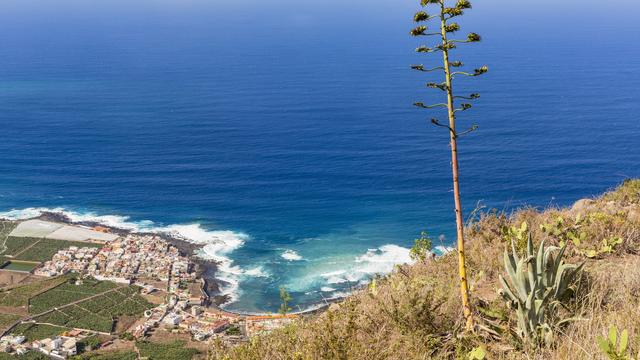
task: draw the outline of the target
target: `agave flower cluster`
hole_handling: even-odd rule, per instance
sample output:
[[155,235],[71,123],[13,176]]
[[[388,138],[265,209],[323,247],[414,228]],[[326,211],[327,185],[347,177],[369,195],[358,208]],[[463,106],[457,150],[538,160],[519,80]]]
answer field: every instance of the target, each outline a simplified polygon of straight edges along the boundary
[[[452,97],[450,108],[449,125],[445,125],[435,118],[431,120],[432,123],[449,129],[454,137],[464,134],[456,132],[451,120],[455,119],[455,114],[460,111],[465,111],[473,107],[469,102],[456,106],[455,102],[459,99],[476,100],[480,95],[476,93],[466,96],[453,96],[452,83],[457,76],[480,76],[488,71],[487,65],[477,68],[470,72],[462,71],[451,72],[451,68],[458,68],[464,65],[461,61],[454,61],[449,58],[451,50],[456,49],[459,44],[478,42],[481,40],[481,36],[473,32],[467,34],[466,39],[449,39],[449,36],[461,30],[461,25],[451,20],[464,14],[464,11],[471,8],[471,3],[467,0],[457,0],[453,6],[447,6],[447,0],[421,0],[421,6],[435,5],[440,8],[437,14],[431,15],[424,10],[418,11],[412,19],[418,24],[409,33],[415,37],[428,37],[435,36],[439,42],[431,46],[419,45],[415,51],[419,53],[430,53],[441,52],[444,56],[443,66],[428,68],[421,64],[411,66],[412,69],[423,72],[441,71],[444,76],[444,81],[440,83],[428,82],[425,86],[446,92],[447,97]],[[431,32],[425,23],[434,19],[439,21],[438,30]],[[424,105],[424,102],[415,102],[415,106],[429,109],[437,107],[436,105]],[[473,125],[471,131],[478,126]]]

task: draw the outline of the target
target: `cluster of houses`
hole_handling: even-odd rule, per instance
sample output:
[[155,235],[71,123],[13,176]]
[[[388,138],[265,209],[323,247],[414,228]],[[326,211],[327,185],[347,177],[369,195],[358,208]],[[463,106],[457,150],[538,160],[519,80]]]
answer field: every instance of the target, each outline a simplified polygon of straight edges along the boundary
[[51,338],[46,338],[41,340],[37,340],[32,343],[32,349],[40,352],[53,358],[64,359],[70,356],[73,356],[77,354],[77,341],[75,337],[58,336]]
[[223,332],[232,324],[238,323],[241,319],[240,317],[232,314],[228,314],[217,311],[213,312],[203,307],[200,301],[194,297],[188,298],[173,294],[167,302],[145,312],[145,318],[132,326],[133,330],[131,332],[135,338],[142,338],[152,329],[160,327],[164,327],[171,331],[184,332],[189,332],[195,341],[204,341],[212,336]]
[[131,234],[106,244],[91,261],[86,270],[87,274],[97,279],[108,280],[121,283],[131,283],[135,278],[153,279],[163,282],[170,282],[191,281],[195,280],[195,273],[191,272],[189,259],[180,255],[178,249],[157,236],[147,235],[137,235]]
[[92,247],[82,247],[72,246],[67,249],[61,250],[54,254],[51,260],[44,263],[34,271],[34,275],[51,277],[60,275],[71,272],[83,273],[88,266],[91,260],[95,257],[99,250],[98,248]]
[[28,342],[25,336],[19,335],[7,335],[0,338],[0,352],[10,353],[18,355],[23,355],[30,351],[36,351],[54,359],[64,359],[77,354],[78,343],[82,340],[94,334],[89,332],[78,330],[74,330],[61,334],[63,335]]
[[19,355],[24,354],[30,350],[30,348],[26,342],[26,337],[21,335],[7,335],[0,338],[0,352],[9,353],[15,353]]
[[50,261],[46,262],[34,271],[34,275],[53,277],[73,271],[82,274],[89,275],[99,280],[113,281],[119,283],[130,284],[137,279],[148,279],[166,283],[166,287],[169,292],[176,292],[182,282],[192,282],[196,279],[196,275],[192,270],[192,265],[188,258],[181,256],[177,248],[158,237],[150,235],[137,235],[131,234],[107,243],[100,249],[92,247],[71,247],[57,252]]

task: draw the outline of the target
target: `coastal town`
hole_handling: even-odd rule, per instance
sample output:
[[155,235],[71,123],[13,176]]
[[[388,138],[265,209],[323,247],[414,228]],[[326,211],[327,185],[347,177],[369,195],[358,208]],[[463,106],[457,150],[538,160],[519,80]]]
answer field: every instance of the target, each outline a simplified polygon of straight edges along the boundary
[[116,232],[104,226],[89,226],[60,223],[38,219],[32,219],[21,222],[2,221],[0,280],[0,311],[0,352],[19,355],[32,351],[51,358],[65,359],[87,351],[134,351],[140,342],[151,341],[162,343],[181,341],[193,349],[206,351],[209,341],[215,340],[230,344],[236,344],[289,323],[297,316],[288,314],[251,316],[229,313],[211,304],[204,279],[197,277],[197,264],[164,237],[158,234],[140,234],[129,232]]

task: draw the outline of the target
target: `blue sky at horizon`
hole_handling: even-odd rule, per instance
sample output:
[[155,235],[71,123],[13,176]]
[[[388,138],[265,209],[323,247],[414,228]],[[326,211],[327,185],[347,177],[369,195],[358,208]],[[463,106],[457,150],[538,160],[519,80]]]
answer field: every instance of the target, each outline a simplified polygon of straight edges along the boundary
[[[311,31],[322,29],[326,33],[336,26],[341,31],[350,30],[352,35],[365,34],[377,30],[366,26],[373,24],[401,28],[409,23],[413,11],[419,8],[418,1],[366,0],[331,0],[320,2],[303,2],[288,0],[259,1],[255,0],[142,0],[135,1],[111,0],[84,1],[80,0],[58,0],[54,2],[39,0],[4,0],[0,5],[1,28],[18,29],[25,26],[37,24],[44,26],[65,25],[86,25],[103,26],[113,23],[137,22],[151,25],[159,21],[168,26],[184,25],[184,20],[196,25],[201,22],[217,22],[232,29],[260,33],[266,30],[285,30],[304,29]],[[464,19],[469,22],[494,27],[515,23],[526,26],[557,26],[546,30],[559,33],[578,28],[586,30],[604,25],[618,25],[623,29],[632,25],[640,11],[639,3],[629,0],[613,0],[606,3],[571,0],[559,2],[551,0],[526,1],[484,0],[471,2],[475,5]],[[261,24],[268,27],[254,28]]]
[[[355,57],[361,48],[363,55],[402,52],[409,56],[417,42],[407,34],[412,26],[412,14],[420,8],[418,1],[366,0],[309,2],[285,0],[260,1],[252,0],[140,0],[133,2],[121,0],[58,0],[54,2],[39,0],[5,0],[0,3],[0,46],[5,47],[8,60],[12,60],[17,48],[21,54],[40,55],[48,48],[60,46],[110,46],[122,41],[148,44],[162,48],[193,41],[194,36],[205,46],[213,46],[249,56],[257,49],[268,49],[289,48],[301,53],[315,54],[313,48],[322,48],[337,52],[350,52]],[[485,0],[472,2],[475,6],[461,19],[462,33],[474,31],[482,35],[488,49],[498,46],[513,46],[525,51],[545,51],[545,45],[553,44],[555,49],[566,49],[592,47],[597,51],[613,43],[612,52],[624,52],[633,45],[639,28],[640,5],[630,0],[611,0],[607,4],[574,0],[558,2],[550,0],[523,1]]]

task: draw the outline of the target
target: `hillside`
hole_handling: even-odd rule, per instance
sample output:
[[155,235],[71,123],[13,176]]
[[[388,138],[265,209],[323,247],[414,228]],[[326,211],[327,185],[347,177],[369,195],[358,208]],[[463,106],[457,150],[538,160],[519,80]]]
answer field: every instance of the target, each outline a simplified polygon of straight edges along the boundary
[[[628,180],[616,189],[597,198],[580,200],[570,208],[549,208],[541,211],[531,208],[520,209],[512,214],[493,212],[481,214],[467,224],[468,262],[477,329],[473,334],[464,333],[456,270],[456,256],[452,253],[438,258],[398,267],[392,274],[374,281],[368,288],[360,290],[339,304],[335,304],[326,312],[314,318],[303,320],[237,347],[214,344],[210,355],[212,359],[472,359],[583,359],[606,358],[598,344],[598,337],[605,336],[612,325],[629,333],[629,347],[625,354],[637,354],[640,349],[640,261],[640,180]],[[571,284],[569,294],[562,302],[554,316],[571,320],[553,327],[553,340],[547,345],[534,346],[518,337],[516,330],[516,314],[499,294],[499,276],[504,274],[504,251],[513,239],[521,255],[526,247],[526,240],[529,231],[536,247],[544,240],[546,246],[567,243],[565,261],[574,264],[584,263],[583,269]]]

